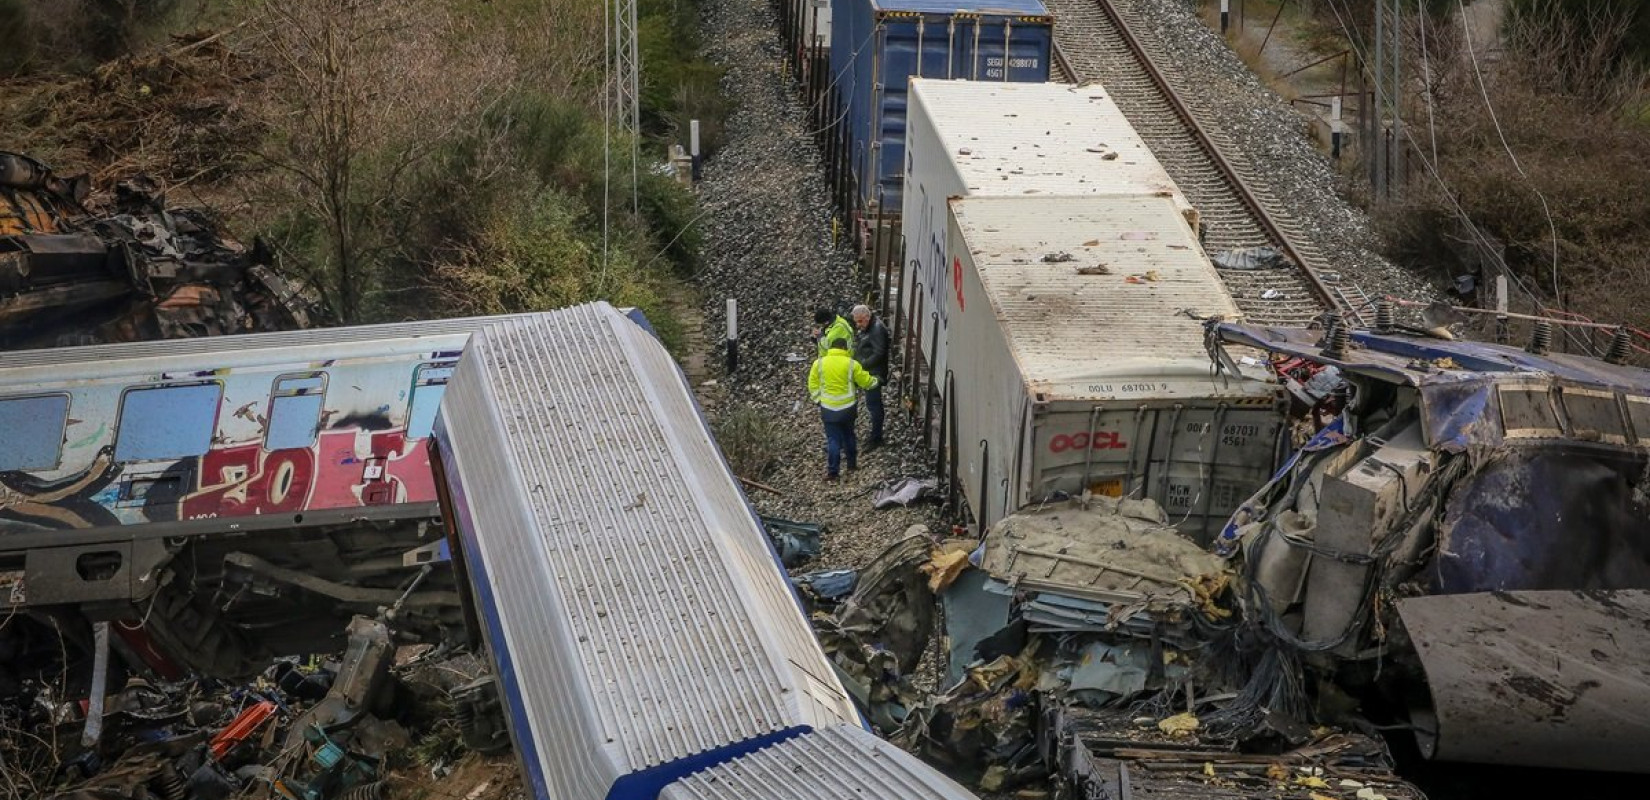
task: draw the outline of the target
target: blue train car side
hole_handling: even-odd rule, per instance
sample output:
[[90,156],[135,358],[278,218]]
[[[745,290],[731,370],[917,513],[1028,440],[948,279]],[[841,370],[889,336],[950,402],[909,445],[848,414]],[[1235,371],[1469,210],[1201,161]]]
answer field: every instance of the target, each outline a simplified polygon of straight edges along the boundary
[[831,74],[839,101],[838,116],[847,127],[848,162],[858,189],[857,205],[868,214],[900,212],[907,86],[910,76],[987,81],[1046,82],[1050,77],[1053,19],[1041,0],[954,0],[837,0],[832,9]]

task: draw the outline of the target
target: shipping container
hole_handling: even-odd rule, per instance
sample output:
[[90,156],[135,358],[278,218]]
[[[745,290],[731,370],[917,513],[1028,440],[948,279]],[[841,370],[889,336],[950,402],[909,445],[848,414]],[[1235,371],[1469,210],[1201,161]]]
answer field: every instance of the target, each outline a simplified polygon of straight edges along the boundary
[[1053,18],[1040,0],[834,0],[831,27],[831,71],[837,114],[844,126],[841,158],[856,188],[850,202],[872,216],[884,210],[895,214],[900,208],[908,79],[913,76],[997,82],[1045,82],[1049,78]]
[[955,476],[981,527],[1059,492],[1149,497],[1159,502],[1181,530],[1204,541],[1225,522],[1233,508],[1271,474],[1283,430],[1276,385],[1266,382],[1258,364],[1250,378],[1215,377],[1204,346],[1202,316],[1234,318],[1239,314],[1173,198],[1147,196],[964,198],[950,201],[948,247],[956,275],[955,289],[944,298],[950,309],[951,389],[943,412],[954,444]]
[[[1054,195],[1134,195],[1167,197],[1194,232],[1200,223],[1196,212],[1101,85],[1037,84],[1001,84],[912,78],[906,134],[903,210],[905,252],[898,298],[905,331],[921,330],[922,338],[906,340],[933,364],[934,374],[944,376],[948,305],[939,301],[956,290],[947,252],[948,200],[956,197]],[[921,322],[910,319],[918,304],[925,310]],[[914,291],[920,285],[923,296],[919,302]]]

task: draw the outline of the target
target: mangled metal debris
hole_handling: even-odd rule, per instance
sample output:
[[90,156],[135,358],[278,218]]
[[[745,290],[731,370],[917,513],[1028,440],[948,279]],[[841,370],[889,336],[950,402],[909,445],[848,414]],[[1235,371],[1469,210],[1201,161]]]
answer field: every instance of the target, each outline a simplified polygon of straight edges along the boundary
[[165,197],[151,181],[139,177],[117,184],[107,204],[90,206],[91,186],[85,175],[62,179],[37,160],[16,153],[0,152],[0,340],[12,348],[195,337],[240,332],[299,329],[319,322],[319,303],[309,290],[272,270],[272,255],[259,242],[250,250],[223,235],[216,222],[200,209],[167,207]]
[[[336,661],[314,657],[283,657],[248,684],[196,677],[173,680],[133,677],[107,698],[98,737],[74,735],[93,726],[93,716],[80,710],[93,704],[61,697],[44,680],[26,682],[21,695],[0,698],[0,745],[23,737],[48,751],[42,763],[61,766],[27,775],[20,769],[10,774],[52,800],[223,800],[237,796],[299,800],[367,800],[384,796],[390,755],[407,751],[413,736],[400,720],[440,719],[447,713],[418,711],[407,700],[430,690],[418,657],[397,665],[392,633],[382,620],[358,617],[349,626],[349,644]],[[480,752],[498,752],[509,747],[489,675],[454,689],[433,689],[449,699],[463,745]],[[423,656],[438,673],[462,673],[438,659],[439,651],[427,651]],[[16,753],[0,746],[0,765]],[[67,680],[75,671],[64,668],[61,673]]]
[[1224,343],[1270,350],[1277,364],[1305,365],[1329,389],[1303,398],[1339,397],[1326,416],[1318,403],[1299,420],[1311,437],[1237,513],[1216,540],[1216,550],[1234,560],[1244,625],[1268,646],[1299,660],[1313,675],[1351,694],[1382,699],[1415,732],[1425,754],[1444,759],[1639,772],[1648,766],[1634,755],[1650,743],[1650,675],[1622,653],[1642,651],[1650,581],[1650,500],[1650,371],[1597,359],[1393,332],[1321,331],[1266,328],[1225,323],[1209,327],[1217,363],[1226,363]]

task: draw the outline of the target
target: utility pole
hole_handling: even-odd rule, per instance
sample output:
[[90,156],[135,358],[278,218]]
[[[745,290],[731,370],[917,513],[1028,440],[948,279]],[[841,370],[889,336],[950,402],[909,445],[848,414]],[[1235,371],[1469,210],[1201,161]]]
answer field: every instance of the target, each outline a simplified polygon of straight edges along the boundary
[[1373,77],[1374,102],[1370,162],[1371,182],[1374,196],[1378,202],[1390,199],[1401,189],[1404,171],[1402,105],[1402,64],[1403,56],[1401,15],[1403,0],[1376,0],[1374,7],[1375,29]]
[[639,211],[637,190],[640,130],[639,113],[639,77],[640,67],[638,43],[637,0],[613,0],[610,8],[612,15],[614,77],[613,95],[614,107],[614,122],[620,131],[628,135],[630,141],[631,177],[633,213]]

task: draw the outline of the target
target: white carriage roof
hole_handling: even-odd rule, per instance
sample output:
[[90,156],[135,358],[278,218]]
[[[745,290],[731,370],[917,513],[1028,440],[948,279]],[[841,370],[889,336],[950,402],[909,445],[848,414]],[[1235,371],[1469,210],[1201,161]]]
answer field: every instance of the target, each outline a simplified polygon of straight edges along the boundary
[[[785,581],[763,532],[717,449],[677,365],[654,337],[606,303],[502,321],[475,334],[446,395],[440,417],[464,472],[463,483],[517,678],[541,751],[591,728],[630,771],[802,725],[823,726],[858,719],[849,699],[826,661]],[[547,771],[589,769],[564,751],[548,756]],[[566,709],[570,698],[589,698],[587,708]]]

